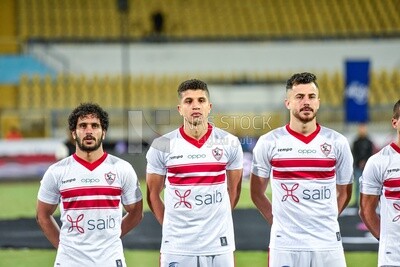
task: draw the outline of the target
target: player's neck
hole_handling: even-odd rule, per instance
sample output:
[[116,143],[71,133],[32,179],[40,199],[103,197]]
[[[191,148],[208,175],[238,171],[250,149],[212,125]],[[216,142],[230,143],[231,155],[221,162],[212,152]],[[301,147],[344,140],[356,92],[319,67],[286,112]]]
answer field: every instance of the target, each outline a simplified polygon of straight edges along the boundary
[[80,150],[77,146],[76,153],[76,155],[80,158],[90,163],[94,162],[101,158],[104,154],[104,152],[103,148],[100,148],[94,151],[88,152]]
[[397,139],[395,143],[399,148],[400,146],[400,133],[397,134]]
[[307,136],[314,132],[317,129],[317,125],[315,117],[312,121],[308,122],[305,123],[300,121],[291,119],[291,120],[289,124],[290,129],[305,136]]
[[208,129],[208,123],[206,122],[201,124],[195,125],[184,122],[184,130],[185,134],[194,139],[199,140],[207,133]]

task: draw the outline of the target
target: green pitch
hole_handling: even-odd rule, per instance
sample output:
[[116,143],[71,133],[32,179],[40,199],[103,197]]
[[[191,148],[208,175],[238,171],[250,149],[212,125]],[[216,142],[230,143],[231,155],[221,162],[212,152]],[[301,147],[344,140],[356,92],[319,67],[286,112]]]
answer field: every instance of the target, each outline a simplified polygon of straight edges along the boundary
[[[36,267],[53,266],[55,254],[55,250],[33,250],[29,249],[15,250],[2,249],[4,250],[0,250],[0,267],[7,267],[11,266],[16,267]],[[128,266],[141,267],[158,267],[159,253],[158,251],[141,251],[125,250],[125,255]],[[267,267],[267,253],[263,251],[252,251],[250,252],[238,251],[235,253],[236,263],[236,267]],[[366,267],[377,267],[377,257],[376,253],[372,253],[364,252],[360,253],[346,253],[347,267],[357,267],[361,266]]]

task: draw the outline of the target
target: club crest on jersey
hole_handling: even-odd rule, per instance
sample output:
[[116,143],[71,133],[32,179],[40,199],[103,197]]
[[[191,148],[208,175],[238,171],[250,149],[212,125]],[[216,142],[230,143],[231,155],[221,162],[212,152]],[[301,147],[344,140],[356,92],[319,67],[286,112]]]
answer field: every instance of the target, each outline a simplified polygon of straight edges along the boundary
[[116,174],[112,173],[113,172],[109,172],[105,174],[105,178],[106,182],[110,185],[114,183],[112,182],[114,182],[116,178]]
[[322,144],[320,147],[322,152],[327,156],[328,156],[331,151],[331,145],[326,143]]
[[218,161],[222,158],[223,154],[223,150],[217,147],[218,148],[213,149],[212,152],[213,155],[216,160]]

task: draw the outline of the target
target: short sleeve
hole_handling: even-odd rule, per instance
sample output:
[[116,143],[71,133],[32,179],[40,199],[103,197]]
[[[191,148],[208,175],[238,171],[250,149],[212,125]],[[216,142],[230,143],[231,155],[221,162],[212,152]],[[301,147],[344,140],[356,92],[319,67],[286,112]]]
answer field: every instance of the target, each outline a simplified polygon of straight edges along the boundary
[[243,152],[240,141],[239,140],[236,136],[234,140],[232,143],[229,148],[230,148],[231,152],[230,155],[226,169],[229,170],[242,169],[243,167]]
[[55,174],[53,170],[53,168],[49,168],[45,173],[40,183],[40,185],[38,193],[38,200],[50,204],[58,204],[61,196],[59,188],[57,184],[56,179],[54,176]]
[[340,138],[337,139],[336,144],[336,164],[335,168],[336,174],[336,183],[340,185],[351,184],[353,181],[353,157],[351,151],[350,146],[347,140],[344,136],[340,135]]
[[165,163],[163,159],[163,157],[164,153],[161,151],[151,146],[146,155],[147,162],[146,171],[148,173],[152,173],[162,175],[166,175],[167,172]]
[[364,194],[373,195],[380,195],[382,191],[383,181],[383,177],[382,168],[378,162],[383,162],[386,160],[383,158],[381,158],[377,155],[373,155],[368,159],[362,174],[360,178],[360,192]]
[[128,163],[121,167],[125,170],[124,175],[124,182],[122,186],[122,195],[121,199],[123,204],[127,205],[135,203],[139,201],[143,198],[142,196],[142,192],[141,192],[139,180],[132,166]]
[[268,158],[268,152],[270,144],[267,142],[265,138],[261,137],[257,142],[253,150],[253,156],[251,168],[251,171],[253,174],[263,178],[269,178],[270,176],[271,168],[271,164],[269,159]]

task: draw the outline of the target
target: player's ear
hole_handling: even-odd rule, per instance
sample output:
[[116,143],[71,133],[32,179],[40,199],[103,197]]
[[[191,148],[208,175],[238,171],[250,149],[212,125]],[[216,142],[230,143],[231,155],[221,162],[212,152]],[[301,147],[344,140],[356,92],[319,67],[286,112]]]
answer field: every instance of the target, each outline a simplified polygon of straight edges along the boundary
[[392,127],[395,129],[397,129],[397,124],[399,123],[399,119],[395,119],[393,118],[391,119]]
[[71,135],[74,140],[76,140],[76,135],[75,131],[73,131],[72,130]]
[[182,116],[181,109],[181,105],[177,105],[177,109],[180,115]]
[[285,105],[287,109],[290,109],[289,104],[290,106],[290,101],[287,99],[285,99]]

